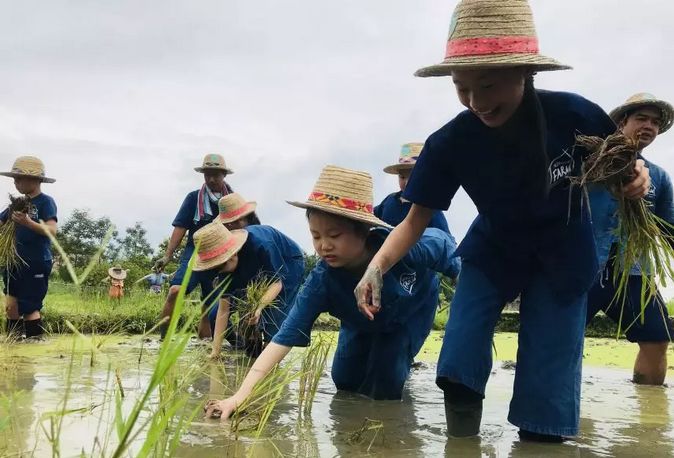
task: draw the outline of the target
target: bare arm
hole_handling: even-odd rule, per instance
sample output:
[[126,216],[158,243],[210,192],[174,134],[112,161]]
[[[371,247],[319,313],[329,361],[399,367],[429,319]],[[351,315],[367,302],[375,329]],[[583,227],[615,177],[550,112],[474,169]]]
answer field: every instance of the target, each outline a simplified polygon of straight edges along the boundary
[[378,312],[381,306],[380,300],[383,283],[383,275],[404,256],[419,239],[431,219],[434,210],[413,204],[407,216],[389,235],[382,246],[372,259],[363,277],[356,288],[355,293],[359,309],[368,319],[373,320],[374,314]]
[[207,417],[225,419],[229,418],[236,409],[252,392],[256,384],[266,376],[272,369],[277,364],[290,352],[291,348],[271,342],[262,352],[253,365],[236,393],[231,397],[224,400],[212,400],[207,403],[204,409]]
[[50,235],[55,236],[57,232],[57,222],[52,219],[45,222],[34,222],[26,213],[20,212],[12,212],[11,217],[14,222],[25,227],[38,234],[46,236]]

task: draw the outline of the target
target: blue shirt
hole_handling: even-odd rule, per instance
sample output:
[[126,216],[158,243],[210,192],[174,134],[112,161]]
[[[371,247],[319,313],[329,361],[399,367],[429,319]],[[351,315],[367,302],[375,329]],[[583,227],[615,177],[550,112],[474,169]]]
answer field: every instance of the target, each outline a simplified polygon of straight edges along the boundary
[[615,125],[599,106],[575,94],[559,92],[537,91],[545,117],[546,127],[545,133],[550,190],[547,196],[531,193],[527,184],[527,160],[517,139],[507,141],[499,130],[488,127],[469,111],[464,111],[428,138],[403,194],[407,200],[429,208],[447,209],[459,187],[463,187],[477,207],[479,213],[457,251],[457,255],[477,266],[501,291],[505,300],[510,300],[523,290],[532,274],[542,270],[548,277],[551,285],[559,294],[574,297],[588,290],[597,274],[597,262],[591,226],[579,189],[570,187],[568,176],[580,174],[581,161],[586,152],[574,146],[576,133],[604,137],[615,131]]
[[[452,255],[457,245],[451,235],[437,229],[432,228],[426,230],[421,238],[402,260],[395,265],[384,275],[381,296],[382,309],[376,316],[374,321],[370,321],[359,312],[353,291],[361,277],[342,268],[332,268],[321,260],[311,272],[296,297],[289,315],[276,335],[273,339],[275,343],[286,346],[305,346],[309,344],[312,326],[320,313],[326,312],[341,320],[341,326],[365,333],[394,331],[403,327],[420,315],[419,308],[429,304],[434,308],[437,304],[437,295],[434,302],[426,300],[431,295],[436,294],[435,282],[436,276],[435,272],[440,272],[455,278],[460,271],[460,261]],[[388,235],[388,230],[381,228],[372,231],[370,237],[373,243],[380,246]]]
[[[39,234],[24,226],[17,225],[16,230],[16,245],[19,256],[28,264],[52,260],[52,255],[50,249],[51,243],[49,237],[45,235]],[[43,193],[31,199],[30,205],[27,214],[35,222],[52,220],[57,221],[57,208],[53,198]],[[7,222],[9,209],[7,207],[0,215],[0,221]]]
[[[385,222],[395,227],[402,222],[410,211],[412,203],[410,202],[401,200],[402,192],[398,192],[390,194],[378,205],[374,209],[374,214]],[[428,225],[428,227],[436,228],[444,231],[450,233],[446,219],[443,212],[438,210],[434,212]]]
[[[172,226],[187,229],[187,237],[186,248],[194,248],[193,236],[194,232],[203,227],[214,219],[218,214],[218,207],[217,202],[211,202],[212,215],[205,214],[199,221],[195,223],[194,217],[197,207],[199,190],[195,190],[187,194],[177,214],[172,223]],[[225,184],[229,192],[232,192],[231,186]]]
[[293,240],[271,226],[263,225],[252,225],[245,228],[248,233],[246,242],[238,253],[238,264],[234,273],[221,275],[216,280],[216,284],[220,284],[226,275],[230,275],[230,283],[224,295],[241,299],[246,298],[246,288],[250,282],[262,277],[274,277],[282,281],[283,287],[277,299],[279,308],[285,308],[287,301],[287,295],[293,295],[304,271],[304,259],[302,250]]
[[[612,245],[618,241],[616,231],[619,222],[617,201],[605,188],[595,187],[590,192],[591,212],[596,242],[597,256],[601,267],[605,266],[608,261]],[[674,226],[674,204],[673,189],[671,179],[665,170],[640,156],[644,161],[649,170],[651,181],[651,186],[645,199],[650,210],[657,216],[668,223]],[[631,267],[630,274],[635,275],[641,275],[641,270],[639,264]]]

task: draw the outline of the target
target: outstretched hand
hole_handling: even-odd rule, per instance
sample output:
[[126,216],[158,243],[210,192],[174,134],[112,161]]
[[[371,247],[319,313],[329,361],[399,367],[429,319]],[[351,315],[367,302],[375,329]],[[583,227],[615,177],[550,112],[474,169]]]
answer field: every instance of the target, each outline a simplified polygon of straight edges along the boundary
[[643,159],[637,159],[634,170],[634,179],[623,187],[623,192],[625,197],[631,199],[639,199],[646,196],[650,190],[651,182],[648,166],[647,168]]
[[380,267],[371,264],[367,269],[354,291],[356,298],[359,311],[367,317],[370,321],[374,321],[374,315],[380,311],[381,307],[381,290],[383,286],[383,278]]
[[237,409],[237,404],[233,397],[222,400],[209,400],[204,407],[205,417],[215,419],[219,418],[222,422],[223,421],[227,420],[233,413]]

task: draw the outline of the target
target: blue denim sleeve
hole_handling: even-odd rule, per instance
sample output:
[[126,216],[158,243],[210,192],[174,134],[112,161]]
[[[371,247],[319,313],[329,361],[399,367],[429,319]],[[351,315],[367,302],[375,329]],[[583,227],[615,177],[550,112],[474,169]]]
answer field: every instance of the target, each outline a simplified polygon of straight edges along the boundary
[[196,209],[196,197],[194,192],[190,192],[185,198],[177,214],[172,223],[172,226],[177,227],[188,229],[192,227],[195,213]]
[[653,210],[654,214],[668,223],[674,225],[674,199],[671,179],[665,171],[659,168],[658,172],[660,175],[660,180],[659,189],[656,189],[655,207]]
[[453,174],[451,165],[452,155],[448,132],[452,129],[450,124],[428,138],[418,160],[413,169],[409,180],[402,197],[413,203],[429,208],[440,210],[448,209],[452,199],[460,187],[460,183]]
[[272,339],[274,343],[290,347],[295,346],[307,346],[310,344],[311,330],[315,321],[322,312],[327,311],[327,304],[328,298],[326,293],[325,276],[325,268],[319,265],[310,273],[305,282],[301,287],[293,303],[290,311],[279,331]]
[[453,256],[457,246],[456,242],[452,235],[435,228],[429,228],[425,230],[420,239],[412,248],[407,256],[413,265],[419,265],[444,274],[452,278],[456,278],[460,272],[461,262],[459,258]]
[[443,212],[438,210],[434,212],[430,222],[428,226],[430,228],[436,228],[445,232],[450,233],[446,218],[445,217]]

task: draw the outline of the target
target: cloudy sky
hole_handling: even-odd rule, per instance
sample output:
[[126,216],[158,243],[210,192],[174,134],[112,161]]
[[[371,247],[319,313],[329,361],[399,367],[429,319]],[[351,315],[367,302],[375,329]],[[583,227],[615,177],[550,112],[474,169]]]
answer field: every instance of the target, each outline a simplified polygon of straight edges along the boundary
[[[257,200],[262,221],[274,225],[309,249],[310,241],[302,212],[284,203],[285,199],[305,199],[322,166],[328,163],[370,171],[375,181],[375,199],[379,201],[396,188],[396,179],[380,170],[396,159],[401,143],[423,140],[460,110],[449,78],[420,79],[411,76],[417,68],[441,60],[455,0],[342,0],[334,3],[320,0],[76,1],[2,1],[0,31],[0,167],[8,169],[16,156],[30,153],[40,156],[57,182],[44,190],[56,198],[62,219],[75,208],[89,208],[96,216],[108,215],[120,229],[141,220],[155,245],[171,232],[171,222],[185,194],[201,185],[201,176],[192,170],[207,152],[222,152],[235,172],[228,182],[248,199]],[[673,102],[674,42],[671,35],[674,1],[642,0],[637,4],[623,0],[533,0],[532,4],[542,52],[576,68],[537,76],[537,87],[578,92],[610,110],[634,92],[647,91]],[[446,214],[452,230],[460,239],[476,212],[466,195],[460,195]],[[647,149],[647,156],[674,174],[674,133],[667,133]],[[13,191],[11,179],[0,181],[0,194]]]

